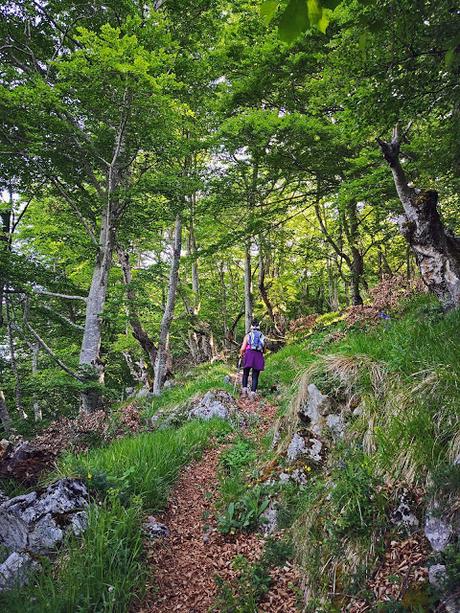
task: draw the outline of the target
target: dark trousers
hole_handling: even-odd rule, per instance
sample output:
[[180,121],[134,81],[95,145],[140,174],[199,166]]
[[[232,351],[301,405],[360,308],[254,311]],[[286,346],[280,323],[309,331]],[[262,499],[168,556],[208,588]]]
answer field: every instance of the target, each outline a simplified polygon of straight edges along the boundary
[[[257,389],[259,376],[260,371],[253,368],[252,369],[252,378],[251,389],[254,393]],[[243,388],[248,387],[248,381],[251,368],[244,368],[243,370],[242,385]]]

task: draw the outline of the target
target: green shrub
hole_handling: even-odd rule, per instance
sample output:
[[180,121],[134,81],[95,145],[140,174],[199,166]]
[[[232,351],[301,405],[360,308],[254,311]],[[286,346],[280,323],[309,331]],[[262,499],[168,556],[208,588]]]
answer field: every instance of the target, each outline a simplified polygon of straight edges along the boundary
[[256,528],[260,524],[262,515],[267,508],[270,502],[268,494],[267,487],[262,485],[256,485],[245,492],[241,498],[230,502],[217,518],[218,529],[225,534],[233,534],[238,531],[249,531]]
[[220,456],[220,464],[228,475],[237,475],[244,469],[249,467],[254,464],[257,458],[257,452],[255,443],[249,439],[240,436],[233,445]]

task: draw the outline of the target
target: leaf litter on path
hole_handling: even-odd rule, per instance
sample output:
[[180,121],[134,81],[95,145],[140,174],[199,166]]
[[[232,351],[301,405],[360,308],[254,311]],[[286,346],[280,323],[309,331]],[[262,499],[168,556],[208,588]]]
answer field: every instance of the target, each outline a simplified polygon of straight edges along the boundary
[[[236,555],[244,555],[252,564],[261,556],[264,545],[264,536],[259,533],[239,533],[228,537],[218,532],[214,510],[218,487],[217,471],[220,456],[226,445],[222,445],[218,448],[210,448],[201,459],[194,462],[184,469],[171,496],[167,509],[159,520],[167,525],[170,531],[169,538],[159,541],[151,541],[146,544],[148,562],[152,570],[146,597],[137,613],[168,613],[176,611],[191,613],[206,613],[213,610],[217,592],[215,577],[219,576],[225,581],[232,581],[238,576],[232,565]],[[270,589],[258,607],[258,612],[287,613],[296,611],[297,594],[295,588],[299,583],[299,576],[292,565],[287,563],[281,568],[272,569],[270,574],[272,581]],[[258,414],[260,418],[258,435],[263,434],[273,422],[276,414],[276,407],[264,402],[241,399],[238,404],[241,410]]]

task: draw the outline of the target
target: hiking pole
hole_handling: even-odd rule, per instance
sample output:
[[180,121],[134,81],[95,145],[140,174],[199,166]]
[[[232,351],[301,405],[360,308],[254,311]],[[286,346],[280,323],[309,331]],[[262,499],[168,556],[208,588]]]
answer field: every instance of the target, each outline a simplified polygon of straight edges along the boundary
[[240,356],[237,362],[237,369],[234,386],[233,391],[235,394],[238,383],[239,375],[242,364],[242,360],[241,356]]

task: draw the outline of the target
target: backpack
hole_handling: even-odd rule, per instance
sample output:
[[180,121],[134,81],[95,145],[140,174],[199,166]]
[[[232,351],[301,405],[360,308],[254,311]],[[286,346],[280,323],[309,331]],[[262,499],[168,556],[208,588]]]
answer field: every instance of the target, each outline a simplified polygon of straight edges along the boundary
[[263,352],[265,343],[265,339],[264,335],[259,330],[255,329],[249,333],[248,338],[248,344],[250,349],[258,351]]

